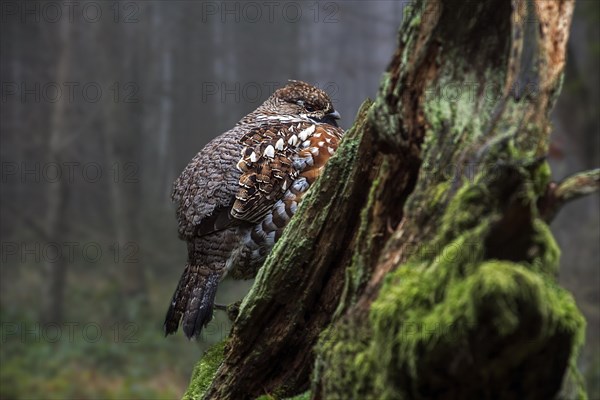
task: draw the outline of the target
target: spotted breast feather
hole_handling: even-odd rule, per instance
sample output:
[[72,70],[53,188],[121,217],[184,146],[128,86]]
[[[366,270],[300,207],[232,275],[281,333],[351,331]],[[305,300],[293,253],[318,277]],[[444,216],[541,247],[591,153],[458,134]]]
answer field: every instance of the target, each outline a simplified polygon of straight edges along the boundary
[[[292,186],[296,180],[304,178],[309,185],[313,183],[328,160],[335,151],[344,131],[331,125],[302,121],[304,122],[279,123],[258,127],[245,134],[241,140],[244,146],[237,167],[242,173],[239,182],[240,187],[231,211],[232,217],[253,222],[259,222],[270,212],[277,201],[283,199],[287,191],[293,192]],[[293,197],[295,202],[299,204],[301,193]]]

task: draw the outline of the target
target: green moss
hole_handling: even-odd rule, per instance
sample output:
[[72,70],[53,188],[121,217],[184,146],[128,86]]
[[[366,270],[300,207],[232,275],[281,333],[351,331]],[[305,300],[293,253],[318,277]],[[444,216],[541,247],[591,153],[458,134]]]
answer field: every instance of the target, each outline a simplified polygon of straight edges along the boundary
[[345,323],[341,323],[334,327],[328,328],[322,333],[316,351],[320,355],[317,359],[313,376],[313,392],[317,385],[322,383],[321,394],[323,398],[347,398],[358,399],[375,398],[372,385],[371,372],[375,366],[369,352],[369,339],[371,335],[369,327]]
[[429,196],[431,200],[429,204],[430,207],[437,207],[447,195],[451,186],[451,182],[446,181],[432,187],[430,190]]
[[[310,400],[311,396],[311,395],[310,391],[308,391],[293,397],[287,398],[284,399],[286,400]],[[257,398],[256,400],[276,400],[280,398],[278,397],[270,394],[266,394]]]
[[311,392],[309,391],[307,391],[303,393],[293,397],[286,399],[287,400],[310,400],[311,398]]
[[543,162],[536,170],[533,175],[533,188],[535,192],[538,196],[544,194],[546,190],[547,186],[550,182],[551,178],[551,170],[549,165],[547,162]]
[[337,319],[349,306],[355,302],[358,290],[365,282],[369,275],[369,271],[366,271],[366,266],[371,264],[370,260],[372,256],[369,251],[373,246],[373,241],[379,239],[374,237],[369,229],[371,225],[371,214],[375,206],[377,193],[381,190],[382,177],[388,173],[389,166],[386,158],[380,168],[377,176],[370,188],[366,204],[361,211],[360,217],[361,221],[357,234],[357,246],[352,256],[352,263],[346,268],[344,286],[337,309],[336,309],[333,319]]
[[533,225],[534,229],[534,233],[532,236],[532,246],[530,251],[533,255],[533,259],[531,263],[534,270],[543,274],[547,274],[553,278],[557,278],[560,261],[560,250],[548,225],[543,221],[539,219],[535,219]]
[[223,353],[226,342],[226,339],[207,350],[194,369],[190,383],[187,390],[183,396],[183,400],[197,400],[202,399],[206,391],[210,386],[213,378],[223,358]]
[[441,220],[441,227],[438,235],[441,241],[446,241],[450,238],[458,236],[465,231],[473,228],[481,223],[482,215],[488,214],[487,209],[490,205],[489,193],[486,187],[479,185],[467,184],[460,188],[449,204],[445,213]]
[[[319,375],[325,395],[348,393],[355,397],[391,399],[436,397],[436,390],[452,390],[467,398],[492,396],[485,390],[498,390],[498,382],[509,382],[516,377],[509,374],[515,370],[533,370],[541,352],[567,354],[570,358],[571,374],[576,374],[575,359],[582,342],[585,323],[570,294],[559,287],[556,281],[560,252],[548,226],[536,216],[533,176],[541,170],[509,165],[508,169],[493,179],[507,180],[509,176],[516,182],[510,198],[501,200],[496,190],[502,186],[480,173],[472,181],[465,181],[452,197],[440,219],[441,223],[431,240],[412,249],[407,262],[388,275],[376,301],[370,307],[370,327],[357,329],[340,325],[327,332],[318,349],[321,362]],[[531,232],[525,235],[528,241],[526,258],[519,262],[487,259],[486,238],[494,233],[493,228],[503,214],[506,203],[516,202],[532,209]],[[448,196],[449,182],[443,182],[427,190],[431,205],[437,204]],[[518,378],[532,387],[543,384],[542,380],[528,374]],[[447,375],[447,366],[452,363],[457,364],[458,376]],[[496,354],[487,354],[491,347],[482,338],[495,341]],[[568,338],[559,345],[555,339],[560,336]],[[463,376],[471,377],[471,383],[459,381]],[[515,393],[507,391],[504,395],[509,397]],[[584,393],[580,384],[576,391]],[[475,386],[472,382],[485,382]]]
[[[571,296],[558,286],[555,279],[560,252],[548,226],[538,218],[533,218],[528,259],[520,263],[486,259],[485,240],[501,213],[501,204],[486,186],[487,181],[478,176],[473,183],[467,182],[455,193],[441,218],[441,226],[430,241],[414,249],[407,262],[387,277],[376,301],[372,304],[370,316],[372,340],[358,341],[356,335],[344,335],[337,331],[330,344],[320,349],[328,355],[331,364],[344,366],[341,370],[350,378],[346,380],[336,372],[337,368],[325,374],[325,382],[341,382],[330,390],[352,387],[353,394],[375,393],[377,398],[428,398],[422,392],[433,396],[432,377],[439,368],[458,353],[476,353],[486,346],[476,340],[486,332],[498,342],[499,352],[494,362],[463,361],[462,373],[490,383],[497,382],[501,373],[523,367],[543,348],[551,346],[556,335],[567,335],[572,346],[570,356],[573,361],[582,342],[585,323]],[[529,198],[534,196],[524,169],[518,169],[525,181],[514,195],[533,207]],[[438,203],[448,187],[448,182],[432,187],[428,193],[432,204]],[[450,388],[457,384],[449,377],[434,377]],[[486,396],[485,391],[463,392],[465,396]],[[535,327],[528,321],[537,321]],[[470,386],[464,384],[459,390]]]
[[[495,375],[520,367],[528,362],[528,357],[533,355],[550,342],[557,332],[572,336],[574,348],[580,347],[585,323],[572,297],[553,282],[531,271],[523,265],[499,261],[489,261],[473,265],[473,272],[464,279],[454,279],[443,271],[450,266],[445,262],[438,263],[436,268],[424,268],[424,264],[407,264],[390,275],[371,309],[371,322],[373,326],[373,338],[366,353],[375,362],[370,363],[378,369],[369,371],[371,375],[376,374],[376,392],[381,391],[381,398],[415,398],[411,388],[420,391],[436,380],[431,378],[442,365],[444,355],[466,353],[475,354],[486,345],[477,341],[483,331],[496,331],[494,340],[503,344],[503,348],[492,362],[474,364],[471,360],[463,360],[462,373],[482,382],[491,381]],[[511,343],[514,337],[524,336],[527,340]],[[539,329],[535,329],[529,321],[539,321]],[[479,395],[485,397],[485,385],[481,385]],[[452,377],[442,385],[452,388]],[[460,363],[459,358],[452,361]],[[575,359],[575,352],[570,356]]]

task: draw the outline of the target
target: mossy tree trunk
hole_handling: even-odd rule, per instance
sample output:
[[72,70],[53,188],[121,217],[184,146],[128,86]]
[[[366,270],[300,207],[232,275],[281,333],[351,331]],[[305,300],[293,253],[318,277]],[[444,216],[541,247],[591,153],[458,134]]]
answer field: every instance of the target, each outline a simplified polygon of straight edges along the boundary
[[[545,160],[550,129],[549,115],[560,89],[568,31],[574,4],[572,0],[536,1],[532,7],[525,1],[488,0],[475,2],[423,1],[406,10],[397,48],[374,103],[366,101],[343,142],[258,275],[255,284],[241,306],[229,339],[214,349],[198,364],[186,398],[236,399],[264,397],[283,398],[301,394],[303,398],[327,399],[432,398],[555,398],[583,339],[584,321],[571,296],[556,285],[559,251],[547,225],[571,186],[551,184],[549,168]],[[587,188],[598,188],[597,170],[584,178]]]

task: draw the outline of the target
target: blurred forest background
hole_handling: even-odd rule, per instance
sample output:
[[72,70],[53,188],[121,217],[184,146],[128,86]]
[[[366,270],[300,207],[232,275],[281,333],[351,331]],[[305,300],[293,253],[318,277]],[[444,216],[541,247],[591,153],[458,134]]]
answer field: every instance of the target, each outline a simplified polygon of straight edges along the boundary
[[[163,317],[186,260],[186,245],[177,238],[174,208],[170,201],[171,184],[190,159],[211,139],[229,128],[289,79],[303,79],[328,91],[342,116],[341,126],[349,128],[361,101],[376,94],[380,77],[392,55],[405,2],[385,1],[310,2],[82,1],[2,1],[0,12],[1,144],[0,395],[2,399],[41,398],[181,398],[194,365],[206,347],[227,335],[230,324],[219,311],[199,343],[189,342],[181,334],[163,339]],[[550,155],[555,180],[600,165],[599,77],[600,65],[600,1],[578,0],[570,39],[564,88],[553,116],[555,123]],[[600,398],[600,201],[596,195],[568,205],[551,225],[562,250],[561,283],[573,293],[588,322],[587,342],[579,360],[591,398]],[[216,300],[224,304],[241,298],[251,283],[226,281],[221,286]]]

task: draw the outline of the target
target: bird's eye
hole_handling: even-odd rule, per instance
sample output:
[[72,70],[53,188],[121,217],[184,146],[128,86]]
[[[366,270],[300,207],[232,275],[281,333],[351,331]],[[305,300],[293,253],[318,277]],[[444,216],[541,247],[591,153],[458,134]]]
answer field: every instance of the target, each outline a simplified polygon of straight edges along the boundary
[[316,110],[311,106],[309,105],[306,105],[305,108],[308,112],[312,112]]

